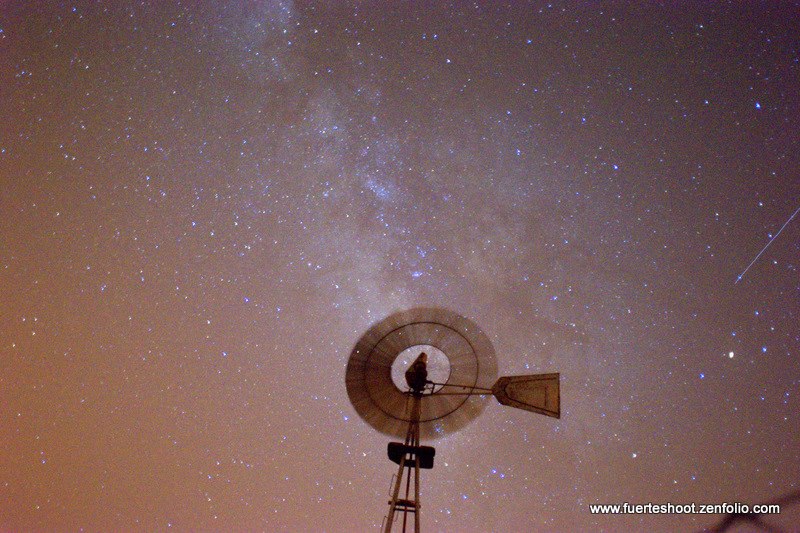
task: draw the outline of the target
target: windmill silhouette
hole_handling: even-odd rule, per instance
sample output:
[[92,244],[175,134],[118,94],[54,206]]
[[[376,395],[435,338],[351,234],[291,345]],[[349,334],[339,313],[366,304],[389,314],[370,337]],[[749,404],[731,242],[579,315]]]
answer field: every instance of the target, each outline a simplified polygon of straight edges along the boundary
[[387,455],[398,467],[383,528],[386,533],[390,532],[398,515],[402,514],[402,531],[406,531],[409,515],[414,515],[414,532],[420,532],[420,469],[433,469],[435,447],[420,445],[421,438],[434,439],[462,428],[482,412],[490,394],[502,404],[560,419],[560,375],[556,373],[497,377],[496,357],[489,338],[471,321],[453,312],[439,308],[416,308],[393,314],[372,326],[358,341],[352,351],[346,368],[346,385],[350,401],[361,418],[378,431],[393,437],[404,438],[403,442],[389,442]]

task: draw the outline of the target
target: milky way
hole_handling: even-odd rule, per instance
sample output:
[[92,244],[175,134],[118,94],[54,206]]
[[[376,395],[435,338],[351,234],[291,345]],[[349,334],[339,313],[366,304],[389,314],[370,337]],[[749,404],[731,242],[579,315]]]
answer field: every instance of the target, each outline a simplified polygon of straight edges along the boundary
[[[362,421],[348,401],[343,375],[350,351],[364,330],[395,311],[420,306],[445,307],[477,323],[494,345],[500,374],[562,372],[560,421],[491,403],[469,426],[435,441],[436,465],[422,477],[422,529],[438,531],[693,530],[719,522],[721,515],[596,515],[588,509],[593,503],[763,503],[800,488],[800,298],[800,226],[795,219],[735,285],[736,276],[800,205],[800,8],[787,2],[712,4],[411,3],[171,2],[9,2],[0,7],[0,436],[0,530],[207,530],[362,531],[380,527],[394,466],[386,456],[387,439]],[[788,505],[772,524],[798,524],[800,511]]]

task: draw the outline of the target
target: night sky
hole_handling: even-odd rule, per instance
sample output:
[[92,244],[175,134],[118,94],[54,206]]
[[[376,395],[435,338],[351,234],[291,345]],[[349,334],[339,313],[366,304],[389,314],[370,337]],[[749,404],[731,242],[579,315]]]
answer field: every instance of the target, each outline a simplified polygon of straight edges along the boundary
[[[763,503],[800,488],[800,214],[800,134],[800,5],[781,2],[570,3],[220,2],[2,2],[0,16],[0,530],[167,530],[366,531],[380,527],[395,466],[385,455],[388,439],[363,422],[348,401],[344,378],[349,351],[371,325],[396,311],[419,306],[445,307],[477,323],[494,345],[500,375],[561,371],[561,420],[489,403],[481,416],[459,431],[436,441],[436,466],[422,473],[422,529],[438,531],[693,530],[719,522],[721,515],[591,515],[593,503]],[[800,524],[797,506],[772,519],[774,524]]]

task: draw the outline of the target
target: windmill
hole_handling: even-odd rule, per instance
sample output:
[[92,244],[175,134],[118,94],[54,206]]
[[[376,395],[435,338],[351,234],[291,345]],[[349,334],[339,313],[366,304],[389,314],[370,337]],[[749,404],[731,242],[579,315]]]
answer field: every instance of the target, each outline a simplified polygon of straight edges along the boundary
[[414,532],[420,532],[420,470],[433,468],[435,447],[420,444],[421,439],[434,439],[462,428],[482,412],[489,395],[493,395],[502,404],[560,419],[559,373],[497,377],[496,357],[490,340],[473,322],[453,312],[439,308],[415,308],[393,314],[369,328],[353,348],[347,364],[346,385],[349,398],[358,415],[373,428],[391,437],[404,438],[403,442],[391,441],[386,449],[389,459],[398,465],[383,531],[390,533],[398,515],[402,514],[402,531],[406,531],[409,515],[414,515]]

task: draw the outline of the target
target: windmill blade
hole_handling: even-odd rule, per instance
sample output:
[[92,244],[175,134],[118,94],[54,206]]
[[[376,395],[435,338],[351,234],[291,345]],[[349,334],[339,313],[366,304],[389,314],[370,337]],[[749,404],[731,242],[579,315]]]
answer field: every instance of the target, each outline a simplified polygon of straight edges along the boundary
[[[440,351],[450,366],[445,382],[462,384],[471,392],[477,389],[486,391],[497,375],[496,357],[489,339],[473,322],[448,310],[437,308],[417,308],[393,314],[370,327],[362,336],[354,347],[347,364],[345,379],[349,398],[358,415],[370,425],[381,432],[401,438],[406,436],[411,415],[408,391],[397,387],[392,378],[392,366],[397,357],[407,348],[417,346],[429,346]],[[466,394],[461,395],[427,394],[421,398],[420,413],[420,436],[427,439],[434,439],[461,428],[480,414],[487,400],[485,396]]]
[[549,373],[547,374],[505,376],[498,379],[492,388],[492,393],[501,404],[537,413],[556,418],[560,418],[560,373]]

